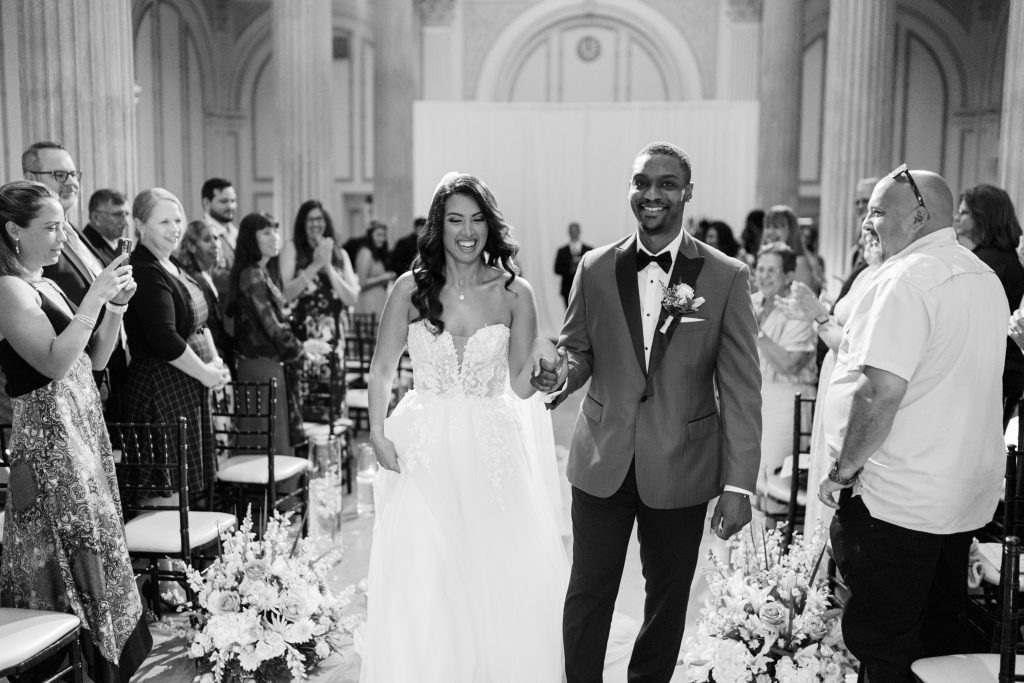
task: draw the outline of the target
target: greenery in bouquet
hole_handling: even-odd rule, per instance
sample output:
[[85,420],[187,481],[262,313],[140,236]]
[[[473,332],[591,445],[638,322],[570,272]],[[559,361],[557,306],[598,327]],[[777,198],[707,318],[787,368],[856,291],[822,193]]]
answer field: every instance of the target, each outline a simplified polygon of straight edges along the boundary
[[343,638],[350,636],[359,618],[343,614],[355,590],[351,586],[336,596],[328,589],[324,577],[327,570],[336,560],[335,553],[322,553],[319,545],[308,539],[295,540],[288,519],[277,514],[269,521],[263,539],[257,540],[252,530],[251,509],[238,530],[222,533],[222,555],[203,572],[188,569],[189,583],[196,595],[193,614],[195,626],[188,631],[190,658],[199,662],[200,672],[195,679],[201,683],[219,683],[223,681],[282,681],[302,679],[333,651],[339,651]]
[[783,547],[783,532],[778,529],[756,532],[751,524],[746,531],[735,535],[728,543],[728,560],[724,561],[711,552],[711,565],[706,571],[711,597],[698,622],[696,637],[686,638],[683,659],[690,682],[739,683],[841,683],[847,674],[855,671],[855,661],[843,645],[840,627],[841,610],[835,607],[825,578],[816,578],[824,552],[825,535],[820,527],[809,541],[796,533],[788,550]]

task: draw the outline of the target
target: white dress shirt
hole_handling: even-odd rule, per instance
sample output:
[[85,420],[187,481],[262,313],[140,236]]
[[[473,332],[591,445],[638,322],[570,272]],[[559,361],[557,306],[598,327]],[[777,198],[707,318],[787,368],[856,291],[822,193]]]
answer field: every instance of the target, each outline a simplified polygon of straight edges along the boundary
[[[651,350],[659,319],[664,291],[669,282],[671,273],[674,267],[683,236],[682,229],[676,238],[656,254],[652,254],[642,244],[639,233],[637,233],[637,249],[653,256],[668,252],[672,258],[672,266],[667,273],[655,262],[650,263],[637,273],[643,330],[645,365],[649,366]],[[739,493],[748,496],[752,495],[750,491],[726,484],[722,491]]]

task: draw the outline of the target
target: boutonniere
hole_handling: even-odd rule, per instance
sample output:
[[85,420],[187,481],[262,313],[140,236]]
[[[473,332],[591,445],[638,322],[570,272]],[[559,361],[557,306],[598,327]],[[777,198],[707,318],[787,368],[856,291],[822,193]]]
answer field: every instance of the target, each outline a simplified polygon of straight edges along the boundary
[[705,301],[704,297],[695,297],[695,293],[692,287],[685,283],[679,283],[672,286],[663,286],[663,297],[661,303],[663,309],[667,312],[668,316],[660,329],[660,333],[666,333],[670,325],[678,318],[698,311]]

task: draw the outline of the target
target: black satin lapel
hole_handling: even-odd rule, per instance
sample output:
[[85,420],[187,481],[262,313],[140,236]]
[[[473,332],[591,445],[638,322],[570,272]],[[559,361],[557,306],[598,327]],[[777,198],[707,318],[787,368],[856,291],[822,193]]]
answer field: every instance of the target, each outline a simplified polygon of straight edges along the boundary
[[[696,282],[704,263],[704,257],[687,258],[684,254],[678,253],[669,282],[670,287],[680,283],[688,284],[694,291],[695,298],[702,295],[696,288]],[[660,364],[670,341],[679,325],[678,321],[673,322],[663,334],[661,330],[669,316],[663,307],[659,316],[652,345],[648,376],[652,375]]]
[[641,369],[645,369],[645,356],[643,346],[643,335],[642,320],[638,289],[635,250],[635,239],[616,252],[615,261],[615,271],[620,298],[627,324],[632,340],[636,357]]

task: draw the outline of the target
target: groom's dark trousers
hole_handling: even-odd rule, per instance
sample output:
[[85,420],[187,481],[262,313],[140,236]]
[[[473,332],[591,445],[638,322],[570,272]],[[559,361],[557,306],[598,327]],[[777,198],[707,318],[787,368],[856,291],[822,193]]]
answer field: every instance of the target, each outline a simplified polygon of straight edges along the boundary
[[[563,629],[567,683],[601,683],[610,626],[631,533],[636,519],[646,591],[643,628],[637,638],[628,669],[628,683],[667,683],[673,675],[684,625],[690,589],[698,558],[698,550],[706,517],[707,503],[676,509],[654,509],[642,504],[637,489],[634,462],[620,488],[606,499],[594,496],[572,487],[573,565],[564,609]],[[579,572],[579,567],[588,567],[587,572]]]

